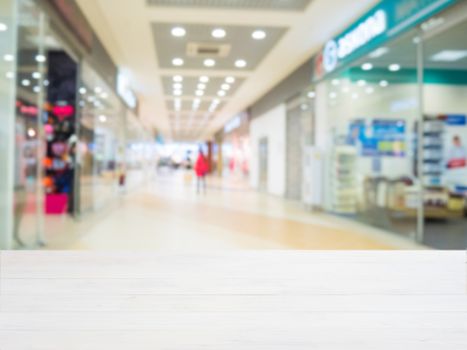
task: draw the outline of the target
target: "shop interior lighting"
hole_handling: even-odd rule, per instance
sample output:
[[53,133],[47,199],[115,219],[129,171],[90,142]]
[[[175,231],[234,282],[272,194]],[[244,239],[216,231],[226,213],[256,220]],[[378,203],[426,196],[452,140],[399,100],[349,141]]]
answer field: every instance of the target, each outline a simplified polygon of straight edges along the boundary
[[208,83],[209,81],[209,77],[205,76],[201,76],[199,80],[201,83]]
[[257,30],[252,33],[252,38],[256,40],[262,40],[266,38],[266,32],[262,30]]
[[231,89],[231,86],[228,84],[222,84],[221,89],[227,91]]
[[4,61],[9,62],[10,62],[14,61],[15,57],[14,55],[10,54],[5,54],[3,58],[4,58]]
[[402,67],[398,64],[392,64],[388,67],[389,71],[394,72],[396,72],[400,70],[401,68]]
[[8,30],[8,26],[4,23],[0,22],[0,32],[4,32]]
[[177,96],[181,96],[182,94],[182,90],[174,90],[173,93],[173,95]]
[[365,80],[359,80],[358,82],[357,80],[357,84],[359,87],[363,87],[367,85],[365,84],[367,84]]
[[100,115],[99,117],[99,121],[103,123],[105,123],[107,121],[107,117],[104,115]]
[[108,98],[108,94],[105,92],[104,92],[100,95],[102,99],[107,99]]
[[226,31],[224,29],[220,28],[215,28],[211,33],[212,37],[217,38],[215,39],[220,39],[225,37],[226,35]]
[[333,92],[332,91],[329,95],[330,98],[332,99],[336,99],[337,97],[337,93]]
[[22,80],[22,85],[25,86],[30,86],[31,84],[30,80],[26,79]]
[[240,59],[235,62],[235,66],[238,68],[245,68],[247,66],[247,62],[245,60],[241,59]]
[[9,79],[14,79],[15,77],[15,73],[10,71],[6,73],[6,78]]
[[39,93],[41,90],[42,89],[38,86],[35,86],[33,89],[33,90],[35,93]]
[[37,134],[35,130],[31,128],[29,128],[27,132],[27,133],[30,138],[34,138],[36,135]]
[[312,99],[316,97],[316,93],[314,91],[310,91],[309,93],[308,91],[308,95],[307,93],[308,98]]
[[50,85],[50,81],[48,80],[44,80],[43,84],[45,85],[43,86],[47,86],[46,87]]
[[181,90],[183,87],[184,86],[180,83],[174,83],[173,85],[173,89],[176,90]]
[[86,88],[82,87],[79,89],[79,93],[83,95],[87,93],[87,92]]
[[375,59],[373,58],[378,58],[388,53],[389,51],[390,50],[386,47],[380,47],[369,54],[369,57]]
[[37,80],[39,80],[41,77],[41,73],[39,72],[33,72],[32,75],[33,78]]
[[184,64],[184,60],[180,58],[174,58],[172,61],[172,65],[177,66],[183,66]]
[[218,91],[217,95],[221,97],[222,97],[226,96],[226,92],[223,90],[219,90],[221,91]]
[[367,87],[365,90],[365,91],[367,94],[371,94],[374,93],[374,88],[372,87]]
[[350,92],[350,88],[348,86],[344,86],[342,89],[342,92],[347,94],[348,93]]
[[306,104],[302,104],[301,106],[301,110],[304,111],[308,110],[308,105]]
[[361,67],[361,69],[365,71],[369,71],[373,69],[373,64],[369,63],[364,63]]
[[234,77],[230,76],[226,78],[225,81],[226,83],[231,84],[235,83],[235,81],[236,81]]
[[205,59],[204,62],[204,66],[209,67],[214,67],[216,65],[216,61],[213,59]]
[[184,37],[186,34],[186,32],[185,28],[181,27],[173,27],[171,31],[172,36],[177,37]]
[[333,86],[337,86],[340,85],[340,80],[338,79],[333,79],[331,82],[331,83]]
[[40,63],[46,62],[46,56],[39,54],[35,56],[35,60]]
[[387,87],[389,85],[388,81],[384,80],[380,81],[379,85],[382,87]]
[[198,89],[201,90],[205,90],[206,88],[206,84],[202,83],[199,83],[197,86]]
[[97,86],[94,90],[95,93],[98,94],[102,93],[102,88],[98,87]]
[[179,75],[177,75],[173,77],[173,81],[177,83],[179,83],[183,82],[183,77]]
[[439,52],[431,57],[430,60],[434,62],[455,62],[463,59],[467,57],[467,50],[445,50],[440,52]]
[[195,93],[196,96],[203,96],[204,95],[204,91],[200,90],[197,90]]

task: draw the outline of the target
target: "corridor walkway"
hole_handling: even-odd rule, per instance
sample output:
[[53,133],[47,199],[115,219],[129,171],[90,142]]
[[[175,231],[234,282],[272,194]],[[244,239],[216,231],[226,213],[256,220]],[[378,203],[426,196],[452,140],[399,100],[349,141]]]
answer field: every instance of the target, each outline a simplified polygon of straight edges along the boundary
[[299,204],[251,191],[242,183],[224,183],[211,179],[207,195],[197,195],[192,183],[187,183],[182,173],[174,176],[162,176],[156,177],[136,191],[123,197],[106,211],[84,217],[82,221],[77,223],[64,218],[48,218],[47,249],[153,250],[174,251],[202,251],[244,249],[353,249],[415,249],[419,247],[397,237],[380,232],[346,220],[323,214],[309,213]]

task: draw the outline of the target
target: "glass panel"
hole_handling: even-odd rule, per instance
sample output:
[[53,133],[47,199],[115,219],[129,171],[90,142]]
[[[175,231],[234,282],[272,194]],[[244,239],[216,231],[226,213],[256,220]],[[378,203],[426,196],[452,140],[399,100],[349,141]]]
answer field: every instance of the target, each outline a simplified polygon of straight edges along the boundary
[[43,88],[40,83],[44,74],[43,68],[45,58],[41,51],[43,16],[33,1],[22,0],[18,2],[18,29],[17,80],[15,139],[15,190],[14,211],[15,215],[14,232],[18,245],[33,246],[37,244],[42,230],[41,220],[43,207],[42,202],[41,164],[43,151],[45,147],[42,135],[41,104],[41,97],[43,93]]
[[379,48],[324,83],[320,84],[318,96],[325,94],[327,99],[325,109],[328,135],[331,135],[330,153],[328,157],[326,206],[331,212],[349,217],[364,223],[409,237],[415,238],[417,230],[417,218],[420,199],[419,183],[416,173],[416,123],[419,117],[419,93],[417,81],[417,56],[416,33],[412,32],[384,47]]
[[85,212],[100,208],[111,201],[116,195],[119,182],[119,170],[123,151],[122,146],[124,122],[123,117],[123,108],[119,99],[106,84],[88,65],[84,64],[82,68],[81,81],[79,91],[80,119],[79,134],[80,194],[80,202],[81,212]]
[[[467,30],[467,19],[459,21],[458,14],[465,13],[466,5],[463,10],[453,9],[447,14],[431,20],[431,26],[425,26],[427,38],[424,42],[424,84],[423,88],[424,112],[423,168],[425,212],[425,223],[424,244],[440,249],[465,249],[467,240],[467,137],[467,44],[465,37]],[[440,29],[434,24],[442,24]]]
[[0,0],[0,121],[0,200],[0,249],[10,249],[13,244],[11,233],[13,229],[12,206],[13,201],[12,194],[12,190],[14,185],[13,178],[13,174],[8,172],[13,168],[13,160],[10,155],[12,154],[14,145],[14,136],[12,132],[15,120],[14,113],[15,80],[16,62],[15,58],[16,46],[16,33],[15,0]]

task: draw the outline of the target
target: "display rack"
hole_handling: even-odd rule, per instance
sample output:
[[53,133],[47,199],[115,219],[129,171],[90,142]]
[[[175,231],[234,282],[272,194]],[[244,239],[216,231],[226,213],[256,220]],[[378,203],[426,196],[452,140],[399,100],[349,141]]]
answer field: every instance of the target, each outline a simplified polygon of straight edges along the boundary
[[357,151],[355,147],[351,146],[340,146],[336,147],[332,156],[331,167],[332,173],[330,177],[331,195],[331,205],[332,211],[338,214],[351,215],[357,213],[357,201],[358,193],[356,168],[357,170]]

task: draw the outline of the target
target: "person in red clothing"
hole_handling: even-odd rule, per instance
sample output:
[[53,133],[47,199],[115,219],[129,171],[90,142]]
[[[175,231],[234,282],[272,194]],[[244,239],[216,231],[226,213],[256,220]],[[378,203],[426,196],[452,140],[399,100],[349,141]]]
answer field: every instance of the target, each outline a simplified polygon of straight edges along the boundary
[[195,170],[197,178],[197,192],[200,193],[202,188],[204,193],[206,193],[206,177],[208,173],[209,169],[208,163],[206,158],[204,155],[203,151],[200,149],[198,157],[196,161],[195,168]]

